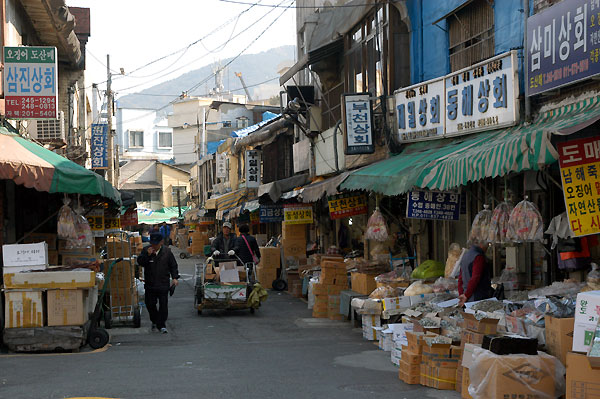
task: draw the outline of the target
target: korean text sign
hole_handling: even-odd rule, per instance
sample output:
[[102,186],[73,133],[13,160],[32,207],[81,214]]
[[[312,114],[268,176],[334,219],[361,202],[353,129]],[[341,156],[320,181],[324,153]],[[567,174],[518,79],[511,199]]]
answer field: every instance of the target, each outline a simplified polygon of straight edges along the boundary
[[461,203],[460,198],[460,194],[449,192],[439,192],[419,190],[408,193],[407,208],[407,218],[441,220],[451,220],[455,221],[459,219]]
[[369,93],[359,93],[355,94],[344,94],[344,114],[346,130],[346,154],[366,154],[374,152],[373,133],[370,96]]
[[57,51],[55,47],[4,47],[4,88],[6,112],[6,117],[10,119],[56,119],[58,115]]
[[600,0],[564,0],[527,19],[526,62],[526,92],[528,96],[537,94],[564,86],[600,73]]
[[333,220],[356,215],[365,214],[367,213],[367,200],[366,195],[338,195],[329,197],[328,202],[330,217]]
[[92,168],[99,169],[108,169],[108,139],[107,135],[108,131],[108,124],[92,124],[91,147],[91,156]]
[[279,223],[284,221],[284,213],[282,205],[260,205],[259,215],[261,223],[273,223],[271,222]]
[[573,140],[558,144],[560,169],[566,208],[571,229],[576,237],[600,233],[600,179],[598,175],[600,168],[600,138],[592,137],[583,139]]
[[227,154],[225,153],[216,153],[216,177],[222,179],[226,179],[227,177]]
[[261,152],[256,150],[249,150],[245,152],[246,183],[246,188],[258,188],[261,183]]
[[444,97],[444,80],[442,78],[426,82],[400,90],[395,93],[397,120],[397,126],[398,138],[402,141],[410,141],[431,138],[438,138],[443,137],[445,120],[443,111]]
[[104,217],[104,209],[92,209],[86,216],[94,237],[104,237],[105,222]]
[[313,224],[313,210],[311,205],[305,205],[289,204],[284,206],[284,220],[285,224]]

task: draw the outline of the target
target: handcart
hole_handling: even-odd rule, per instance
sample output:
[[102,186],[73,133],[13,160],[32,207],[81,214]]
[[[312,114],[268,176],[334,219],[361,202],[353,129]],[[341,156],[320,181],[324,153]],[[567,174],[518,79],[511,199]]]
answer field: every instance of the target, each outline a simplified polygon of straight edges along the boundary
[[105,270],[105,282],[100,292],[99,299],[96,305],[91,319],[87,337],[88,344],[94,349],[98,349],[104,347],[110,341],[110,336],[107,331],[99,326],[102,315],[105,310],[103,305],[107,289],[107,285],[106,281],[110,279],[114,266],[124,259],[122,258],[117,258],[108,264],[107,270]]
[[105,277],[105,286],[108,286],[107,291],[107,295],[104,305],[106,309],[104,313],[104,323],[106,328],[111,329],[114,323],[123,324],[131,324],[136,328],[141,327],[141,313],[137,288],[136,275],[137,265],[136,258],[133,253],[127,233],[123,232],[112,233],[107,236],[107,252],[109,260],[118,257],[122,259],[115,264],[111,274]]
[[256,275],[254,263],[248,263],[244,265],[244,268],[246,276],[245,281],[230,283],[222,283],[217,280],[216,275],[207,275],[207,267],[215,267],[224,262],[229,262],[236,261],[242,264],[241,260],[234,254],[232,258],[222,259],[214,259],[210,256],[205,263],[197,263],[195,266],[195,273],[194,277],[195,287],[194,304],[200,316],[204,309],[212,310],[221,309],[234,309],[238,310],[249,309],[253,315],[256,309],[248,304],[248,299],[256,281]]

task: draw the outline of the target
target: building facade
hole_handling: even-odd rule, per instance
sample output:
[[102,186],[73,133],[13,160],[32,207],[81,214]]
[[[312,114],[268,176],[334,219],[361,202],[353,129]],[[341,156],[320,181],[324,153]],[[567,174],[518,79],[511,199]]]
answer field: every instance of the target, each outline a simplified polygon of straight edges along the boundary
[[118,145],[120,160],[142,159],[169,160],[173,158],[173,129],[168,126],[167,118],[159,116],[155,110],[143,109],[132,109],[122,108],[117,105],[116,116],[116,136],[115,140]]

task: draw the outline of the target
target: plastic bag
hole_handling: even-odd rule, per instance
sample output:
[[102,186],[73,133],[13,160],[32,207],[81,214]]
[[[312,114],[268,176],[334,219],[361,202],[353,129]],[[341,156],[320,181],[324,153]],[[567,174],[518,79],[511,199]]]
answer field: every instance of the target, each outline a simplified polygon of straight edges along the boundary
[[411,278],[418,279],[422,279],[435,278],[444,276],[445,271],[445,267],[441,262],[432,260],[427,260],[417,267],[411,274]]
[[586,281],[587,285],[582,290],[582,292],[600,290],[600,271],[598,270],[598,266],[595,262],[590,265],[592,266],[592,270],[588,273]]
[[314,285],[318,283],[319,281],[318,277],[313,277],[309,280],[308,291],[308,309],[313,309],[315,302],[315,295],[313,291],[314,287]]
[[83,248],[90,247],[94,245],[94,239],[92,231],[86,218],[82,215],[77,215],[75,225],[77,236],[77,240],[68,240],[66,247],[69,248]]
[[475,348],[473,355],[473,362],[469,369],[470,382],[469,393],[473,398],[494,398],[510,396],[523,397],[533,397],[541,399],[553,399],[565,394],[565,368],[557,358],[540,351],[537,355],[498,355],[482,348]]
[[369,298],[374,299],[394,298],[398,296],[398,291],[394,288],[390,286],[383,286],[376,288],[369,296]]
[[441,277],[437,279],[433,285],[433,292],[436,293],[441,293],[453,291],[457,291],[458,288],[458,284],[456,279],[452,278],[447,278]]
[[462,250],[461,246],[457,243],[452,243],[449,248],[448,253],[448,257],[446,263],[444,277],[451,277],[452,272],[454,269],[455,265],[461,254]]
[[378,241],[383,242],[387,240],[389,236],[388,231],[387,225],[383,216],[377,207],[369,219],[367,225],[367,230],[365,234],[366,239]]
[[502,283],[505,290],[514,290],[518,289],[518,278],[517,273],[513,270],[509,270],[506,267],[498,278],[492,279],[492,283],[498,283],[498,284]]
[[510,216],[512,209],[511,205],[506,202],[502,202],[494,209],[490,223],[488,239],[489,242],[497,244],[501,244],[509,242],[507,235]]
[[515,206],[510,215],[507,237],[512,241],[519,242],[540,241],[543,237],[544,224],[541,215],[534,204],[527,199],[527,196],[526,199],[520,202]]
[[488,205],[484,205],[484,209],[477,214],[473,222],[471,227],[471,231],[469,237],[469,243],[474,244],[481,244],[488,243],[488,240],[492,215],[492,211],[490,211]]
[[68,240],[77,240],[76,221],[76,216],[74,212],[69,205],[70,201],[67,197],[63,201],[63,205],[60,209],[58,214],[57,233],[58,238]]
[[375,277],[375,282],[383,284],[392,284],[406,282],[410,282],[410,273],[408,273],[408,268],[399,268],[390,272],[384,273],[379,275]]
[[416,281],[407,288],[404,293],[404,296],[413,296],[422,294],[426,294],[433,293],[433,288],[429,285],[423,284],[423,282],[421,281]]

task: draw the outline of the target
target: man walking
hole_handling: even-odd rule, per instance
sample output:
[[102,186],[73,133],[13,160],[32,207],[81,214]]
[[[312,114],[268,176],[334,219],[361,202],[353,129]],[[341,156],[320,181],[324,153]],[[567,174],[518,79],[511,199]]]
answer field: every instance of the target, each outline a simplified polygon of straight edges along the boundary
[[214,257],[226,258],[229,251],[234,249],[236,240],[236,234],[231,232],[232,226],[230,222],[225,222],[222,229],[222,233],[218,234],[216,238],[213,240],[211,249]]
[[137,259],[138,264],[144,267],[145,285],[145,301],[152,324],[152,331],[160,330],[163,334],[169,333],[166,327],[166,321],[168,317],[168,297],[170,288],[178,285],[178,280],[179,276],[177,263],[174,256],[169,248],[163,244],[163,236],[159,233],[153,232],[150,236],[150,245],[144,248]]

